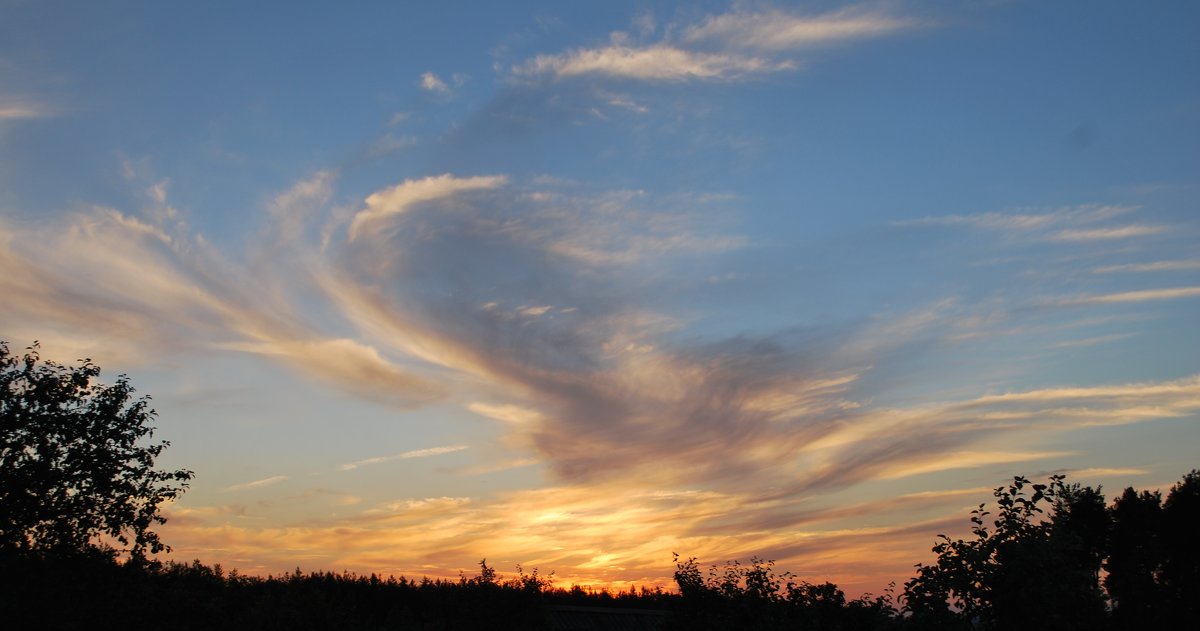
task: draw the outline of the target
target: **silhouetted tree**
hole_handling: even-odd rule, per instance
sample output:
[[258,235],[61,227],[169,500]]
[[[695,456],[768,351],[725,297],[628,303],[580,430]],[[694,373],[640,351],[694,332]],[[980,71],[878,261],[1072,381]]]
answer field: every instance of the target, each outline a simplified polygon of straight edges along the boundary
[[1200,617],[1200,534],[1200,476],[1200,471],[1193,470],[1171,489],[1163,505],[1162,516],[1162,536],[1163,562],[1161,578],[1164,595],[1174,624],[1195,624]]
[[112,386],[94,383],[101,369],[86,359],[74,368],[40,359],[36,341],[21,357],[11,354],[7,345],[0,341],[0,554],[61,556],[101,550],[100,536],[125,546],[132,557],[139,559],[167,548],[150,528],[166,522],[158,507],[181,494],[194,474],[189,470],[158,471],[153,461],[169,443],[145,444],[155,430],[150,424],[155,415],[146,398],[131,400],[134,390],[122,374]]
[[[984,503],[971,512],[973,540],[953,539],[943,534],[933,550],[938,556],[936,565],[918,565],[918,575],[905,584],[905,608],[913,614],[914,623],[931,628],[951,628],[969,625],[992,629],[1093,629],[1102,624],[1106,613],[1097,578],[1107,533],[1107,516],[1099,490],[1065,485],[1062,476],[1053,476],[1048,484],[1032,484],[1024,477],[1015,477],[1013,483],[994,490],[998,512],[990,526],[984,522],[989,514]],[[1044,507],[1054,507],[1050,520],[1043,519]]]
[[1052,559],[1060,565],[1054,578],[1057,586],[1055,601],[1049,604],[1075,622],[1075,628],[1099,629],[1107,615],[1106,596],[1101,586],[1100,577],[1102,563],[1108,554],[1112,520],[1100,488],[1083,487],[1078,484],[1060,484],[1056,490],[1050,524]]
[[1112,525],[1108,557],[1103,565],[1106,571],[1104,585],[1113,603],[1113,616],[1118,627],[1132,629],[1160,626],[1160,617],[1163,605],[1159,580],[1162,570],[1162,501],[1160,492],[1143,491],[1139,493],[1130,486],[1115,500],[1111,509]]

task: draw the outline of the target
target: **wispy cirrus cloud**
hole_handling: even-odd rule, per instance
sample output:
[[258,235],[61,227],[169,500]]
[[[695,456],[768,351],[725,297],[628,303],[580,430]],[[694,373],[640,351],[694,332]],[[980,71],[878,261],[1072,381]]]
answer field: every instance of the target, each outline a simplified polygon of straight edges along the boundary
[[961,451],[944,453],[935,459],[913,464],[903,464],[891,469],[882,471],[877,475],[881,479],[893,479],[956,469],[985,467],[998,464],[1022,463],[1031,461],[1060,459],[1074,454],[1064,451],[1015,452]]
[[[322,171],[276,197],[264,210],[269,223],[262,248],[283,248],[301,264],[250,270],[223,259],[196,239],[108,209],[79,215],[70,231],[47,237],[63,255],[50,261],[20,245],[46,240],[20,227],[3,232],[6,295],[22,298],[5,307],[71,318],[65,303],[94,305],[86,319],[71,322],[81,330],[148,332],[270,358],[340,389],[404,408],[432,400],[445,389],[411,366],[425,363],[468,375],[483,385],[469,409],[502,422],[512,445],[528,452],[564,481],[599,481],[636,471],[669,486],[688,479],[715,489],[733,488],[748,476],[804,478],[812,488],[834,489],[902,471],[917,471],[950,454],[983,453],[971,446],[992,435],[1027,427],[1031,414],[1101,423],[1170,416],[1167,390],[1132,406],[1117,400],[1071,411],[1063,404],[1022,411],[1011,397],[929,410],[874,410],[858,384],[880,361],[959,314],[952,303],[891,317],[820,346],[775,334],[686,343],[674,336],[683,320],[637,303],[674,282],[699,259],[744,246],[744,239],[689,198],[685,212],[636,190],[575,196],[561,192],[539,198],[537,189],[512,190],[503,175],[460,177],[448,174],[404,181],[365,197],[364,209],[338,219],[327,206],[336,176]],[[1082,207],[1023,217],[974,219],[986,225],[1030,225],[1059,230],[1073,222],[1099,221],[1128,211],[1115,207]],[[293,294],[301,285],[322,291],[329,312],[353,326],[335,335],[300,319]],[[1077,297],[1077,305],[1200,296],[1200,288],[1185,287]],[[316,241],[313,224],[349,226],[354,237],[327,250],[304,246]],[[461,450],[461,445],[360,459],[342,469]],[[412,213],[417,204],[454,200],[453,212]],[[797,464],[797,454],[811,454],[808,464]],[[636,269],[639,273],[614,275],[613,269]]]
[[[1086,237],[1086,232],[1073,227],[1080,225],[1093,224],[1134,212],[1138,208],[1134,206],[1088,204],[1054,209],[1036,213],[1018,211],[1010,212],[990,212],[967,215],[953,215],[931,216],[895,222],[896,226],[958,226],[981,230],[1014,233],[1036,233],[1045,238],[1054,239],[1066,234]],[[1115,235],[1100,232],[1095,234],[1111,237]],[[1069,238],[1060,238],[1057,240],[1072,240]],[[1137,236],[1135,233],[1124,236]]]
[[229,486],[224,490],[232,492],[261,488],[273,485],[287,480],[290,476],[282,475],[277,475],[266,478]]
[[1132,303],[1181,299],[1200,296],[1200,286],[1160,288],[1064,298],[1058,301],[1057,304],[1066,305],[1084,305]]
[[[789,55],[811,46],[881,37],[923,26],[924,22],[863,9],[849,9],[818,15],[806,15],[774,9],[763,11],[739,11],[707,17],[698,23],[669,25],[665,32],[682,34],[677,40],[669,37],[657,42],[635,43],[627,33],[615,33],[608,45],[537,56],[511,68],[513,76],[520,78],[548,77],[562,79],[584,76],[595,76],[650,81],[680,82],[687,81],[731,81],[753,76],[797,69],[802,63]],[[640,19],[640,36],[655,32],[654,22]]]
[[[29,339],[86,337],[136,342],[145,356],[123,358],[140,363],[157,354],[169,355],[182,348],[234,350],[279,359],[294,370],[375,400],[403,407],[419,406],[442,395],[441,387],[394,364],[369,345],[324,333],[305,321],[292,304],[287,285],[304,278],[305,269],[297,269],[298,279],[260,273],[225,259],[202,238],[186,232],[186,226],[176,219],[170,227],[156,225],[167,216],[165,193],[159,192],[145,220],[110,208],[95,208],[70,215],[55,225],[0,222],[0,289],[13,299],[0,306],[0,315],[9,325],[9,335],[21,335],[35,322],[38,331],[28,331]],[[304,233],[304,205],[327,196],[326,185],[301,185],[306,194],[283,195],[267,206],[278,236],[268,236],[262,247],[278,252],[279,244]],[[116,344],[117,353],[128,353],[129,344]]]
[[1095,467],[1091,468],[1084,468],[1067,471],[1073,479],[1078,479],[1087,480],[1093,478],[1100,478],[1115,477],[1124,478],[1147,475],[1151,472],[1145,468],[1121,467]]
[[800,15],[777,9],[758,12],[742,11],[707,17],[702,23],[686,27],[681,38],[687,42],[716,42],[728,47],[783,51],[805,47],[879,37],[928,25],[925,21],[857,8],[851,8],[818,15]]
[[[496,464],[463,464],[464,474],[539,464],[556,486],[461,502],[457,492],[443,497],[363,502],[354,518],[250,528],[202,514],[172,537],[181,553],[205,545],[235,551],[285,549],[290,568],[302,554],[324,555],[320,563],[416,574],[422,565],[468,565],[497,549],[512,551],[513,561],[566,569],[564,580],[633,581],[655,576],[673,548],[722,559],[776,551],[835,567],[872,565],[823,552],[879,551],[888,537],[924,537],[962,502],[962,494],[904,499],[930,514],[903,526],[863,524],[884,514],[862,505],[853,515],[813,504],[874,483],[953,470],[967,477],[1027,466],[1046,466],[1065,455],[1034,440],[1047,432],[1175,418],[1200,411],[1200,380],[1016,391],[919,406],[877,404],[871,378],[931,332],[956,332],[954,317],[985,329],[997,324],[953,300],[881,317],[867,324],[805,336],[788,332],[711,337],[691,336],[687,311],[659,298],[691,280],[707,288],[711,259],[750,245],[728,218],[734,199],[676,199],[635,190],[579,193],[550,179],[516,185],[503,175],[464,177],[448,174],[412,179],[379,189],[345,212],[331,207],[337,176],[321,171],[277,196],[263,208],[265,228],[248,261],[228,260],[187,230],[105,208],[73,215],[64,231],[5,224],[0,232],[0,289],[17,299],[0,305],[5,322],[61,320],[77,331],[251,353],[280,363],[338,389],[398,407],[414,407],[437,398],[454,378],[468,410],[498,420],[504,451],[491,457]],[[445,445],[353,460],[337,468],[348,472],[383,463],[462,452],[466,445]],[[1024,221],[1052,231],[1113,215],[1091,207]],[[897,563],[910,568],[912,546],[894,548]],[[307,318],[300,304],[320,303],[320,317]],[[348,228],[357,238],[323,240]],[[169,204],[164,187],[151,206]],[[49,243],[53,258],[29,246]],[[256,553],[263,563],[274,563],[272,553]]]
[[1080,348],[1087,347],[1119,341],[1133,337],[1137,333],[1117,333],[1090,337],[1079,339],[1074,339],[1061,342],[1055,344],[1053,348]]
[[1134,224],[1121,226],[1090,229],[1078,229],[1064,230],[1048,235],[1048,239],[1056,241],[1075,241],[1075,242],[1112,240],[1151,235],[1163,233],[1166,227]]
[[363,235],[369,226],[376,225],[384,218],[406,212],[417,204],[451,197],[466,191],[494,189],[504,185],[508,179],[504,176],[478,176],[462,178],[447,174],[413,180],[409,180],[372,194],[365,199],[366,208],[355,215],[348,228],[349,239],[353,241]]
[[463,445],[451,445],[411,450],[391,455],[369,458],[341,465],[340,470],[347,471],[370,465],[380,464],[397,460],[404,460],[442,455],[466,450],[469,446]]
[[592,75],[678,82],[692,80],[729,80],[749,75],[780,71],[795,68],[795,63],[788,61],[773,61],[760,57],[686,50],[669,45],[661,44],[649,47],[614,45],[591,49],[579,49],[565,53],[550,55],[540,55],[512,69],[515,76],[522,77],[549,76],[563,78]]
[[41,118],[47,115],[43,110],[29,105],[0,103],[0,121],[31,119]]
[[1094,268],[1093,272],[1097,274],[1126,273],[1144,273],[1166,271],[1200,270],[1200,259],[1185,259],[1183,260],[1170,260],[1141,263],[1133,263],[1101,266]]
[[0,94],[0,122],[37,119],[56,116],[60,113],[59,109],[45,102],[27,97]]

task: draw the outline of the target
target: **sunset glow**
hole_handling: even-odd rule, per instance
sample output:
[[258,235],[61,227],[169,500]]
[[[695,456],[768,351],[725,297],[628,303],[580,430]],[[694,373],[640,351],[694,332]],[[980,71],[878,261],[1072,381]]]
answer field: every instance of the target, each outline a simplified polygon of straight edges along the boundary
[[1200,5],[1109,2],[467,3],[299,6],[293,3],[0,3],[0,338],[16,350],[40,339],[43,357],[66,363],[85,356],[153,397],[164,468],[192,468],[197,476],[160,531],[176,557],[262,574],[314,569],[435,577],[473,574],[481,557],[503,574],[536,567],[560,585],[671,587],[672,552],[708,563],[763,557],[809,581],[834,581],[853,596],[905,581],[940,533],[966,532],[968,512],[1012,476],[1064,474],[1114,493],[1127,486],[1163,489],[1200,463],[1200,79]]

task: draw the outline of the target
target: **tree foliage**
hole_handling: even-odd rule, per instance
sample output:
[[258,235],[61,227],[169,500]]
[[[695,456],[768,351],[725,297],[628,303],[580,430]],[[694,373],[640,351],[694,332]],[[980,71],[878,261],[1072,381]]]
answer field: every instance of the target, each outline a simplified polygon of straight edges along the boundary
[[997,515],[991,520],[987,504],[979,504],[970,517],[972,538],[956,539],[941,534],[934,548],[936,563],[917,566],[917,575],[904,585],[904,608],[916,628],[957,629],[1103,629],[1183,628],[1200,617],[1200,539],[1196,534],[1200,521],[1200,472],[1194,471],[1173,487],[1164,503],[1160,493],[1127,489],[1108,507],[1100,490],[1064,482],[1063,476],[1052,476],[1047,484],[1031,484],[1027,478],[1017,476],[1011,484],[995,489]]
[[1047,484],[1031,484],[1027,478],[1017,476],[1010,485],[995,488],[997,512],[989,524],[987,504],[981,504],[971,512],[971,539],[955,539],[943,534],[932,550],[938,555],[934,565],[917,565],[917,576],[905,584],[905,607],[915,620],[940,629],[969,625],[998,629],[1093,629],[1105,619],[1105,600],[1098,584],[1098,575],[1105,548],[1109,523],[1104,501],[1098,490],[1065,484],[1062,476],[1053,476]]
[[0,553],[11,555],[65,555],[101,550],[112,553],[117,543],[136,559],[168,549],[151,528],[166,523],[159,506],[181,495],[194,473],[186,470],[158,471],[153,462],[168,445],[167,441],[149,443],[155,428],[150,424],[155,416],[147,397],[133,399],[134,389],[123,374],[111,386],[96,382],[101,369],[87,359],[72,367],[41,359],[36,342],[20,356],[11,353],[7,345],[0,341]]

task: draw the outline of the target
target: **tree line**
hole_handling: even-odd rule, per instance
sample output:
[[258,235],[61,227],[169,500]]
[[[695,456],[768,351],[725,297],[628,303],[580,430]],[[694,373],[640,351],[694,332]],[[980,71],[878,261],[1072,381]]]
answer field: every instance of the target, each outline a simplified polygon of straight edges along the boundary
[[776,570],[773,561],[755,558],[702,569],[696,558],[675,558],[675,593],[656,588],[620,592],[556,587],[535,569],[505,578],[481,560],[479,574],[454,581],[317,572],[255,577],[200,563],[161,562],[154,555],[170,549],[152,529],[165,521],[158,507],[186,490],[192,471],[157,471],[153,462],[168,443],[152,443],[154,413],[145,397],[137,399],[125,375],[109,386],[95,382],[101,370],[87,359],[72,367],[40,359],[36,343],[17,356],[0,341],[0,618],[8,628],[102,628],[152,623],[165,628],[324,629],[379,629],[556,628],[555,611],[581,607],[655,611],[663,615],[624,617],[624,628],[692,629],[947,630],[1190,628],[1200,617],[1200,470],[1188,473],[1166,493],[1127,488],[1109,505],[1100,489],[1069,483],[1060,474],[1038,483],[1021,476],[994,490],[994,501],[970,511],[970,537],[936,536],[933,563],[915,565],[915,574],[898,589],[850,600],[834,583],[813,584]]

